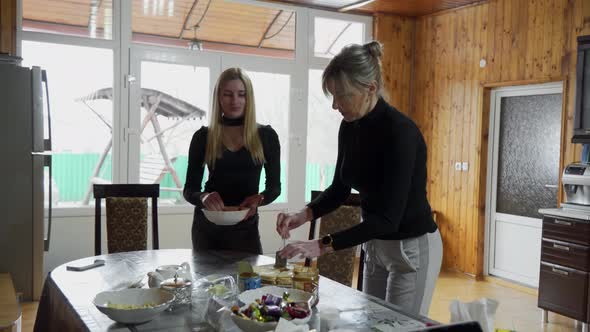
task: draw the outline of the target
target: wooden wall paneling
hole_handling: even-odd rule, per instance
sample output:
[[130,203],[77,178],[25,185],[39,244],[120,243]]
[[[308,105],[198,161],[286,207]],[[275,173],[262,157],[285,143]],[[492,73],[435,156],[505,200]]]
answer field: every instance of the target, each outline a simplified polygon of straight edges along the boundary
[[[465,67],[464,94],[463,100],[464,106],[462,112],[462,122],[463,134],[461,138],[462,143],[461,160],[468,163],[469,167],[474,166],[469,158],[470,142],[463,137],[469,137],[471,120],[473,111],[472,98],[472,84],[475,67],[475,63],[479,62],[474,56],[476,51],[475,42],[475,34],[479,31],[476,27],[478,19],[478,7],[469,8],[470,14],[466,16],[465,29],[465,57],[466,69]],[[459,207],[459,217],[463,226],[462,231],[463,243],[472,243],[473,239],[472,229],[474,228],[471,222],[472,219],[467,217],[469,209],[469,203],[471,194],[467,189],[469,181],[469,175],[470,169],[461,173],[461,184],[458,189],[460,193],[460,197],[457,203]],[[461,258],[460,264],[462,272],[468,270],[471,253],[467,252],[459,258]]]
[[[470,175],[470,187],[466,188],[473,192],[471,209],[472,221],[474,227],[474,238],[472,243],[468,245],[467,250],[471,251],[475,257],[470,261],[469,267],[469,271],[479,277],[483,275],[485,232],[485,203],[485,195],[480,197],[481,176],[486,180],[487,172],[480,173],[483,164],[487,169],[487,159],[482,158],[482,151],[486,150],[487,156],[487,145],[483,138],[487,139],[487,132],[482,134],[482,129],[484,125],[484,119],[489,122],[489,115],[482,111],[484,103],[489,103],[489,99],[485,100],[484,90],[480,85],[486,78],[490,69],[487,65],[486,67],[478,69],[473,88],[475,89],[474,100],[475,106],[471,125],[470,138],[472,142],[472,147],[470,153],[473,153],[473,171]],[[478,54],[480,58],[488,59],[490,51],[488,44],[490,42],[488,29],[493,19],[488,16],[489,5],[485,4],[480,7],[481,19],[479,49]]]
[[552,49],[551,44],[552,40],[551,35],[552,31],[552,27],[556,18],[554,14],[555,7],[554,4],[556,0],[546,0],[544,8],[545,23],[543,27],[543,42],[541,51],[542,53],[542,72],[539,78],[547,76],[549,71],[550,73],[551,54]]
[[534,72],[532,78],[538,78],[542,76],[541,74],[543,70],[543,53],[539,51],[543,46],[543,39],[545,32],[544,28],[545,24],[545,19],[546,15],[545,10],[545,3],[551,0],[537,0],[537,6],[535,12],[535,24],[534,28],[535,34],[534,46],[533,50],[534,54],[533,58],[534,64]]
[[0,53],[7,53],[12,55],[16,55],[16,0],[2,0],[0,3]]
[[[451,221],[456,220],[453,209],[452,200],[453,202],[454,166],[453,132],[454,122],[454,116],[452,106],[452,99],[454,91],[453,86],[453,77],[450,76],[456,73],[450,69],[454,66],[455,44],[457,21],[454,17],[454,13],[450,13],[449,17],[442,18],[449,22],[444,24],[448,27],[447,32],[443,37],[444,43],[446,50],[445,54],[446,60],[443,69],[443,80],[445,80],[446,89],[441,92],[443,97],[441,103],[441,109],[443,117],[443,135],[444,147],[441,162],[443,165],[443,175],[442,179],[444,199],[444,203],[443,207],[447,217],[447,221]],[[446,226],[449,238],[453,239],[457,239],[459,223],[447,222]],[[456,247],[452,245],[452,250],[448,256],[449,264],[455,264],[457,255]]]
[[512,39],[512,7],[513,1],[502,1],[503,5],[503,10],[501,30],[501,48],[499,49],[500,55],[500,74],[498,78],[499,81],[507,81],[511,80],[509,73],[510,73],[510,66]]
[[[457,20],[455,45],[453,51],[455,60],[452,67],[457,69],[455,81],[460,84],[453,84],[453,94],[451,106],[452,113],[454,117],[452,134],[454,143],[450,144],[454,151],[453,170],[453,190],[452,194],[454,219],[458,221],[459,226],[457,230],[459,242],[464,246],[466,237],[465,230],[466,230],[465,219],[461,217],[461,204],[463,181],[465,177],[464,172],[455,170],[454,163],[466,161],[463,155],[463,134],[469,130],[462,125],[467,112],[465,110],[465,77],[468,65],[466,58],[468,48],[467,31],[467,19],[468,15],[461,15]],[[457,249],[455,261],[459,270],[464,270],[463,250]]]
[[490,18],[494,20],[494,27],[495,31],[493,32],[492,37],[494,41],[493,50],[493,56],[491,65],[492,67],[488,72],[488,80],[493,81],[500,81],[502,72],[502,44],[504,32],[503,20],[504,18],[504,1],[498,1],[494,2],[494,6],[490,6],[491,9],[490,14]]
[[534,69],[533,56],[535,36],[535,23],[537,19],[536,15],[536,8],[539,0],[531,0],[526,2],[528,6],[526,10],[528,15],[527,18],[526,41],[526,45],[524,61],[524,72],[523,76],[526,79],[532,79],[533,77]]
[[[435,52],[440,52],[440,39],[442,24],[433,18],[428,21],[432,30],[427,32],[429,36],[429,46],[433,56],[432,60],[433,64],[431,80],[432,84],[432,89],[425,92],[431,96],[430,105],[425,105],[424,109],[415,110],[418,112],[430,113],[432,123],[430,130],[431,141],[426,143],[430,150],[431,161],[428,171],[430,174],[431,190],[429,200],[432,208],[437,211],[437,221],[443,240],[443,263],[445,260],[446,253],[445,235],[442,227],[445,217],[443,213],[444,209],[441,208],[441,173],[440,156],[441,151],[440,137],[442,136],[439,129],[441,121],[439,109],[440,101],[438,94],[444,82],[437,79],[441,76],[442,60],[441,53],[437,53],[434,57]],[[419,95],[422,91],[416,91],[415,96]]]
[[[479,276],[483,273],[485,217],[485,201],[489,115],[489,94],[492,87],[540,83],[565,80],[561,167],[580,158],[580,148],[570,142],[573,125],[573,88],[575,81],[575,59],[576,36],[590,33],[590,0],[535,0],[529,1],[491,0],[485,3],[439,14],[419,17],[415,26],[414,81],[412,86],[414,99],[411,114],[424,134],[428,147],[428,194],[432,207],[437,213],[437,219],[444,243],[444,266]],[[468,172],[454,172],[454,161],[467,161],[470,166]],[[478,67],[481,58],[487,61],[485,68]]]
[[513,6],[512,15],[512,23],[513,27],[512,32],[511,57],[510,78],[513,80],[520,78],[524,79],[527,40],[528,22],[528,1],[516,1]]
[[466,190],[470,192],[470,200],[467,205],[469,209],[470,222],[473,226],[470,231],[472,235],[471,242],[466,244],[467,250],[471,255],[468,259],[467,270],[479,277],[483,274],[483,265],[484,243],[485,220],[479,220],[479,213],[480,207],[476,189],[479,184],[478,180],[476,176],[480,167],[481,146],[480,123],[483,116],[482,111],[483,97],[483,90],[479,83],[485,79],[487,72],[487,67],[480,68],[478,60],[487,58],[487,44],[488,40],[487,36],[489,23],[487,14],[488,10],[488,5],[486,4],[478,7],[478,20],[476,20],[476,28],[478,32],[478,40],[476,46],[475,67],[476,71],[471,82],[472,94],[472,115],[470,123],[470,130],[468,138],[470,142],[470,157],[471,167],[469,173],[469,183]]
[[395,107],[403,113],[408,114],[411,112],[411,100],[410,100],[413,69],[413,65],[415,34],[415,19],[395,16],[378,14],[375,18],[375,22],[374,26],[376,39],[380,41],[384,47],[384,53],[382,57],[382,66],[384,86],[388,101]]

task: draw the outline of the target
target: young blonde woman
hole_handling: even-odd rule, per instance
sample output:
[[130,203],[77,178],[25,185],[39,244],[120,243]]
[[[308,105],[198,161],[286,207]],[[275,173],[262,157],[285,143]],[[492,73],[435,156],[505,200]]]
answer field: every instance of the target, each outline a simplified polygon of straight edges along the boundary
[[322,81],[324,93],[333,97],[332,108],[343,116],[338,136],[338,154],[333,182],[320,196],[297,213],[279,215],[277,219],[277,231],[284,238],[288,238],[291,230],[314,218],[318,218],[334,210],[344,202],[353,187],[360,193],[363,222],[353,227],[317,240],[294,242],[280,252],[285,259],[301,255],[309,258],[364,243],[365,261],[363,291],[398,305],[412,313],[427,314],[442,258],[442,243],[426,195],[426,145],[421,133],[412,120],[388,104],[381,96],[382,82],[380,57],[382,53],[381,45],[376,41],[363,45],[349,45],[333,58],[324,71]]
[[[280,175],[280,146],[277,134],[271,127],[257,124],[252,83],[246,74],[239,68],[229,68],[222,73],[218,79],[214,91],[211,117],[209,127],[203,126],[193,136],[190,146],[186,181],[183,193],[185,199],[195,205],[192,229],[192,241],[194,250],[238,250],[261,254],[262,249],[258,227],[259,222],[257,208],[272,202],[279,196],[281,190]],[[249,208],[249,212],[243,221],[233,226],[220,226],[212,223],[206,219],[201,209],[222,210],[227,206],[239,206]],[[262,166],[266,174],[265,190],[259,193],[259,184]],[[204,188],[201,187],[205,167],[209,168],[209,176]]]

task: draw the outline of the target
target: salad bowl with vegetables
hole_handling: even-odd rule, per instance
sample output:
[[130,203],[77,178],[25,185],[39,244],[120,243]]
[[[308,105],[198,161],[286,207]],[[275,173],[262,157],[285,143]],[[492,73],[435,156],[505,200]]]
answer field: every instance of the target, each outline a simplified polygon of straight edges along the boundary
[[107,291],[99,293],[95,296],[93,302],[97,309],[114,321],[125,324],[135,324],[144,323],[151,320],[156,316],[168,308],[174,299],[174,295],[158,288],[150,288],[146,289],[138,288],[132,288],[116,291]]

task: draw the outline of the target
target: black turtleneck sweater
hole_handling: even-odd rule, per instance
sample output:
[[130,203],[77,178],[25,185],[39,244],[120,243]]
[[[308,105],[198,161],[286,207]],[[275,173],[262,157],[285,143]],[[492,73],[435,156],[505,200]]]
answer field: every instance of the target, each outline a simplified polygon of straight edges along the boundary
[[[225,148],[221,158],[217,159],[214,170],[209,169],[209,177],[202,192],[201,187],[204,171],[204,162],[206,147],[208,128],[203,125],[193,136],[189,149],[189,158],[185,185],[183,195],[187,201],[199,208],[203,207],[199,197],[205,192],[218,192],[226,206],[237,206],[247,197],[258,193],[262,165],[254,163],[249,151],[244,147],[234,152]],[[265,196],[262,205],[271,204],[281,193],[280,173],[280,146],[278,136],[271,126],[259,125],[258,130],[266,161],[264,165],[266,175],[265,190],[261,193]]]
[[422,135],[413,121],[380,98],[374,108],[361,119],[351,122],[341,121],[338,137],[338,155],[333,183],[315,200],[307,205],[312,209],[314,218],[318,218],[334,210],[342,204],[348,196],[352,187],[360,193],[363,222],[351,228],[332,235],[334,249],[341,249],[351,247],[368,241],[372,239],[397,240],[419,236],[437,230],[426,195],[426,145]]

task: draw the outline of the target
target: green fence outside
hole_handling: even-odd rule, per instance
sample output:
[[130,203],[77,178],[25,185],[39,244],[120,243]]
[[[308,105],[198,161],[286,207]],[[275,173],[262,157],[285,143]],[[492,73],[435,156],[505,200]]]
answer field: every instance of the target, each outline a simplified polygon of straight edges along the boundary
[[[58,191],[60,202],[79,202],[83,200],[90,184],[90,179],[99,160],[100,155],[97,153],[57,153],[52,156],[53,171],[52,175]],[[325,181],[328,186],[331,183],[335,169],[334,165],[326,165],[322,166],[317,164],[306,164],[306,184],[305,195],[307,201],[310,201],[311,190],[321,190],[320,186],[321,172],[324,172]],[[186,173],[188,162],[188,156],[179,156],[173,164],[181,183],[184,184],[186,177]],[[112,181],[112,161],[110,153],[106,158],[100,171],[98,177],[108,181]],[[280,196],[274,201],[277,203],[286,202],[287,185],[285,167],[281,167],[281,175],[282,191]],[[161,191],[161,198],[182,202],[182,193],[173,191]],[[166,187],[175,188],[176,186],[170,173],[167,173],[160,183],[161,187]],[[260,181],[260,191],[264,190],[265,174],[263,169]],[[206,169],[203,179],[203,186],[206,181],[208,174]]]

